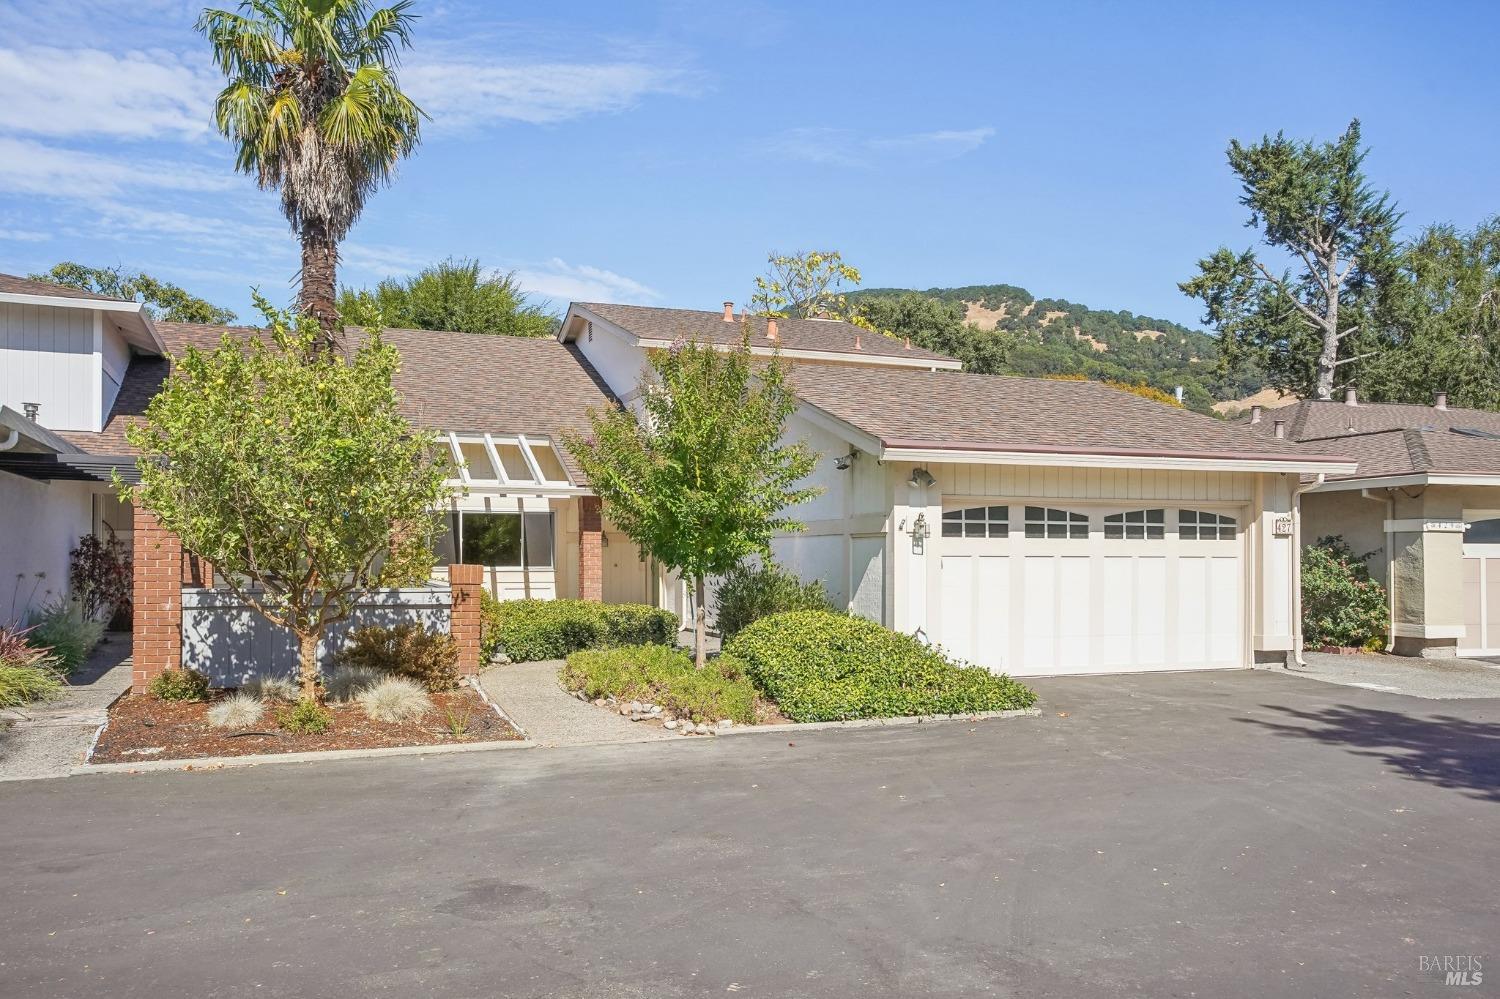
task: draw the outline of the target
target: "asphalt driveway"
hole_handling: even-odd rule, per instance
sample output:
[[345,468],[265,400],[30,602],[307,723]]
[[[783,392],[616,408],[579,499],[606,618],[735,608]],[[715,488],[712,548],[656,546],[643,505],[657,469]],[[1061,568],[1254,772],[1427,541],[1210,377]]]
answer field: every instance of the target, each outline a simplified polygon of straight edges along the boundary
[[[1042,680],[1043,718],[548,750],[30,782],[0,786],[0,850],[8,883],[0,918],[0,992],[7,996],[899,996],[1374,996],[1496,994],[1500,965],[1500,700],[1433,702],[1265,672]],[[1488,967],[1481,988],[1447,988],[1422,976],[1420,956],[1478,956]]]

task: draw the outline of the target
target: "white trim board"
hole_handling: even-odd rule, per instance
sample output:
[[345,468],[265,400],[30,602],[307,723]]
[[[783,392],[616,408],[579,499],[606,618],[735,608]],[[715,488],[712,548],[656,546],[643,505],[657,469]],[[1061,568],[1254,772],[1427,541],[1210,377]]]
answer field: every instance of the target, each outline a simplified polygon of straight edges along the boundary
[[1020,452],[919,448],[883,448],[880,458],[887,461],[944,462],[979,464],[1158,469],[1162,470],[1293,473],[1353,470],[1355,464],[1291,460],[1274,460],[1243,458],[1201,458],[1146,455],[1045,452]]

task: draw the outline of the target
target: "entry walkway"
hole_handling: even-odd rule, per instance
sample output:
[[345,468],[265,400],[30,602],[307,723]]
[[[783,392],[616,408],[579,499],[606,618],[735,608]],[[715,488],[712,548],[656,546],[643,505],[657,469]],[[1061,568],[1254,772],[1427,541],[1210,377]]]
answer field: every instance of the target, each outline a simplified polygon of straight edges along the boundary
[[131,685],[130,653],[132,640],[130,633],[110,633],[95,649],[87,661],[71,678],[60,699],[0,711],[0,781],[67,776],[71,768],[82,763],[95,732],[106,720],[106,708]]
[[1290,669],[1285,672],[1321,681],[1389,693],[1432,699],[1500,698],[1500,666],[1469,659],[1427,659],[1376,654],[1346,655],[1306,653],[1307,667]]
[[673,738],[674,734],[653,725],[632,722],[626,717],[573,697],[561,687],[558,678],[561,660],[496,666],[481,674],[480,681],[486,692],[533,741],[543,746],[560,746],[653,741]]

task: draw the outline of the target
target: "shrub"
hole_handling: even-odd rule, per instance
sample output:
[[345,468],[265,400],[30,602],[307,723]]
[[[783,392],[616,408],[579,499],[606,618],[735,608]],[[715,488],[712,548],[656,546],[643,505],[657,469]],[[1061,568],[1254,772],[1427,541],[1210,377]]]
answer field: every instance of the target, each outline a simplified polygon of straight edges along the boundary
[[276,712],[277,724],[284,730],[294,734],[318,734],[327,730],[332,724],[333,716],[327,709],[310,700],[301,700],[294,705],[282,708]]
[[234,729],[247,728],[257,723],[264,714],[264,705],[260,699],[249,693],[240,691],[215,703],[207,710],[207,720],[209,725],[216,728]]
[[84,663],[104,635],[105,623],[88,617],[77,602],[59,597],[31,614],[30,619],[31,628],[26,640],[38,648],[50,649],[58,669],[65,673],[71,673]]
[[335,654],[331,664],[336,668],[363,668],[413,679],[431,691],[449,690],[458,683],[457,645],[450,635],[429,633],[418,623],[408,622],[392,626],[369,626],[356,629],[349,635],[349,643]]
[[254,678],[242,685],[240,692],[253,696],[264,702],[292,703],[299,699],[299,691],[296,683],[291,677],[275,675]]
[[113,535],[105,540],[91,534],[80,537],[78,545],[70,552],[69,584],[88,618],[106,620],[118,616],[128,616],[132,589],[131,559],[123,543]]
[[408,678],[397,676],[388,676],[374,684],[363,688],[355,695],[355,699],[370,719],[381,722],[396,723],[418,720],[432,708],[432,701],[420,684]]
[[698,671],[687,653],[664,645],[637,645],[576,652],[569,656],[560,677],[567,688],[582,691],[590,698],[611,695],[624,700],[638,700],[659,704],[671,714],[700,721],[716,721],[727,718],[744,724],[755,720],[755,690],[746,679],[726,676],[712,663]]
[[28,642],[25,630],[0,626],[0,708],[15,707],[28,702],[52,699],[60,694],[64,685],[61,675],[55,667],[55,659],[45,650],[37,648]]
[[481,661],[485,663],[493,661],[502,650],[501,629],[500,624],[502,603],[485,588],[481,593],[481,639],[480,643]]
[[939,650],[861,618],[820,611],[798,611],[766,617],[744,629],[726,648],[723,656],[728,670],[739,669],[796,722],[935,714],[950,714],[1023,708],[1035,703],[1035,693],[1007,676],[993,674],[983,668],[951,661]]
[[1304,641],[1310,645],[1365,646],[1382,644],[1388,628],[1389,611],[1385,589],[1372,577],[1367,563],[1369,555],[1357,556],[1341,537],[1324,537],[1302,551],[1301,588]]
[[489,608],[490,620],[485,627],[492,629],[494,647],[502,649],[511,660],[521,662],[563,658],[575,651],[607,646],[670,642],[678,632],[678,617],[671,612],[641,604],[602,604],[578,600],[549,600],[528,599],[493,603]]
[[149,693],[161,700],[170,701],[200,701],[205,699],[209,688],[209,680],[204,674],[188,669],[169,669],[164,670],[151,680],[148,686]]
[[346,666],[332,670],[325,680],[324,688],[328,699],[339,702],[354,700],[359,692],[377,683],[383,678],[390,675],[367,666]]
[[746,562],[737,566],[723,577],[717,591],[716,624],[722,639],[727,642],[754,621],[774,614],[802,610],[833,610],[821,581],[815,580],[804,584],[797,576],[773,564]]

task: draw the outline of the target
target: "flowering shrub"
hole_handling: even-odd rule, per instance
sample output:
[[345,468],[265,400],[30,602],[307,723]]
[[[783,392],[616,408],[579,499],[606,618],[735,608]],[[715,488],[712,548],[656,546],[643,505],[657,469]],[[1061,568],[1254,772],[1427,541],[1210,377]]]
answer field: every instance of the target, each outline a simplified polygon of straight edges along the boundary
[[131,560],[122,542],[113,536],[103,539],[93,535],[83,535],[70,554],[69,582],[71,592],[89,618],[109,621],[113,617],[129,617],[132,587]]
[[1328,645],[1350,647],[1371,646],[1384,641],[1389,623],[1386,590],[1371,576],[1367,562],[1370,555],[1357,556],[1343,539],[1335,536],[1322,538],[1302,551],[1302,609],[1304,640],[1310,646]]

